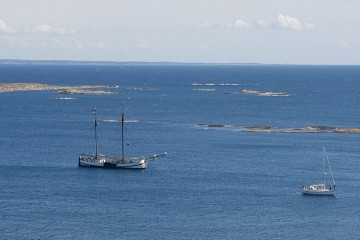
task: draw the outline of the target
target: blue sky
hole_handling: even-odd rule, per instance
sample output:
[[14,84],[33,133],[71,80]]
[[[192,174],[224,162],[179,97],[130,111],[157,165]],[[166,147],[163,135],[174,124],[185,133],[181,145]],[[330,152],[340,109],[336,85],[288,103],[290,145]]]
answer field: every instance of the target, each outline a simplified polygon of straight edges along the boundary
[[190,0],[39,0],[0,0],[0,59],[59,60],[112,61],[141,61],[156,62],[161,61],[184,62],[226,63],[313,64],[359,64],[360,34],[360,0]]

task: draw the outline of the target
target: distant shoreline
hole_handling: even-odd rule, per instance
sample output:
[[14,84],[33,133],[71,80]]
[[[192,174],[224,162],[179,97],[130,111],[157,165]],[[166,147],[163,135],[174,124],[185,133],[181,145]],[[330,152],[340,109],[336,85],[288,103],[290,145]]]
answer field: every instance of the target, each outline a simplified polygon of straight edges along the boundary
[[252,62],[246,63],[217,63],[195,62],[181,62],[161,61],[157,62],[135,61],[87,61],[65,60],[31,60],[11,59],[0,59],[0,64],[24,64],[35,65],[39,64],[50,65],[264,65],[261,63],[250,63]]
[[152,65],[156,66],[157,65],[182,66],[201,65],[205,66],[209,65],[218,66],[360,66],[360,65],[350,64],[342,65],[344,64],[302,64],[280,63],[268,63],[246,62],[230,62],[226,63],[214,62],[184,62],[162,61],[156,61],[152,62],[142,61],[97,61],[91,60],[87,61],[75,60],[33,60],[11,59],[0,59],[0,65],[7,65],[5,64],[14,65],[18,64],[21,65]]

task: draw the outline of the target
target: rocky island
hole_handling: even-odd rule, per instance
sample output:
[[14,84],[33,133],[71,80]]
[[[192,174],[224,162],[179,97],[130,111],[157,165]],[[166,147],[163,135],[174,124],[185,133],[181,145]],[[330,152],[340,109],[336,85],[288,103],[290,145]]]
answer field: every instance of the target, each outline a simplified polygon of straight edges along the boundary
[[311,126],[296,128],[274,128],[270,126],[263,125],[245,126],[239,126],[220,124],[204,124],[202,123],[197,126],[203,129],[227,129],[233,131],[243,132],[262,133],[353,133],[360,134],[360,128],[355,127],[349,128],[341,128],[325,126]]
[[283,128],[284,129],[278,128],[273,128],[269,126],[249,126],[251,127],[246,127],[241,131],[248,132],[269,133],[360,133],[360,128],[340,128],[324,126],[312,126],[297,128],[291,128],[287,129]]
[[34,83],[8,83],[4,84],[0,84],[0,93],[4,92],[27,91],[40,91],[51,90],[55,91],[60,94],[115,94],[119,92],[106,91],[105,89],[109,88],[108,86],[104,86],[96,85],[92,86],[88,85],[78,86],[55,86],[46,84]]
[[284,92],[274,92],[264,91],[248,90],[245,89],[240,91],[240,94],[248,94],[260,96],[266,96],[277,97],[284,96],[288,96],[290,95]]

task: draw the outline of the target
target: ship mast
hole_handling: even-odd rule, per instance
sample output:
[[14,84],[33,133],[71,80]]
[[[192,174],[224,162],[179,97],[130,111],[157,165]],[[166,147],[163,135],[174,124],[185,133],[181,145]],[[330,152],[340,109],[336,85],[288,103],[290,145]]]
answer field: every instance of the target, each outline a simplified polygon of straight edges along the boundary
[[124,117],[124,102],[122,102],[122,112],[121,127],[121,132],[122,130],[121,135],[122,133],[121,138],[122,151],[121,160],[123,161],[125,160],[124,155],[124,124],[125,126]]
[[325,152],[326,154],[325,146],[323,146],[323,185],[325,189],[326,185],[325,180],[326,175],[325,166]]
[[96,107],[93,109],[94,117],[94,122],[95,124],[94,129],[95,135],[94,133],[95,143],[95,158],[97,161],[98,155],[98,144],[97,129],[98,121],[97,123]]

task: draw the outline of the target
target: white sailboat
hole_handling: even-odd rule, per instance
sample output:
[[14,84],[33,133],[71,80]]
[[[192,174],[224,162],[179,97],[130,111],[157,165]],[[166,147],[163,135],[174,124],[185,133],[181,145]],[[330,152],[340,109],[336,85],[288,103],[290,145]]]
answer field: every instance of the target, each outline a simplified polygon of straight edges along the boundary
[[[302,193],[306,195],[317,195],[332,196],[334,195],[336,190],[336,186],[332,171],[326,151],[325,147],[323,147],[323,182],[318,184],[308,185],[303,186],[302,189]],[[327,174],[325,170],[325,158],[328,165],[330,172],[332,180],[332,184],[328,185],[326,185],[326,176]]]
[[155,154],[150,157],[146,157],[142,156],[129,158],[130,157],[125,157],[124,150],[124,127],[125,123],[124,118],[124,103],[122,103],[122,107],[121,130],[121,141],[122,149],[120,157],[116,156],[112,156],[101,154],[99,154],[98,149],[98,140],[97,131],[98,121],[96,115],[96,107],[93,111],[95,118],[94,120],[95,124],[94,130],[95,134],[95,154],[79,154],[78,165],[80,167],[107,168],[112,169],[146,169],[148,160],[153,160],[160,157],[167,155],[167,152],[160,154]]

